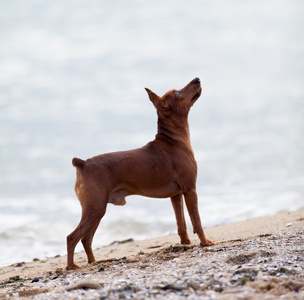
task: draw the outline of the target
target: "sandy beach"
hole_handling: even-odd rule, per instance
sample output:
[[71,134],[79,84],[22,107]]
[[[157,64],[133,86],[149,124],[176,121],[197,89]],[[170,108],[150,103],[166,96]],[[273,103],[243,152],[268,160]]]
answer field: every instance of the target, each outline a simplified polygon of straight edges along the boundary
[[10,266],[0,268],[0,299],[145,299],[149,298],[166,299],[304,299],[304,209],[293,212],[284,212],[272,216],[207,228],[205,231],[208,238],[216,242],[216,246],[204,248],[200,247],[197,237],[190,233],[193,245],[185,246],[179,244],[179,238],[177,234],[141,241],[125,240],[94,250],[97,262],[91,265],[87,265],[84,251],[76,254],[76,263],[82,266],[80,270],[66,271],[66,256],[56,257],[43,260],[35,259],[30,263],[18,262]]

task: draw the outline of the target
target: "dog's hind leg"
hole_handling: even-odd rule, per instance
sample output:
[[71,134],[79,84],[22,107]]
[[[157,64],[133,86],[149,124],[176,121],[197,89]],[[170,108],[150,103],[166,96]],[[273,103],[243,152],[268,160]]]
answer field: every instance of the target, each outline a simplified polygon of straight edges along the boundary
[[[95,232],[98,226],[101,219],[104,215],[106,211],[106,201],[104,201],[104,204],[99,207],[91,207],[83,206],[82,211],[82,217],[79,224],[75,230],[71,234],[67,236],[67,268],[72,269],[79,268],[74,262],[74,250],[77,244],[81,238],[88,258],[89,263],[94,262],[95,260],[91,247],[91,243]],[[94,201],[100,201],[99,199]]]
[[180,237],[181,244],[191,244],[187,231],[186,224],[184,216],[183,203],[183,197],[182,193],[180,193],[176,195],[171,197],[171,200],[173,208],[175,213],[178,231],[178,234]]
[[184,194],[186,204],[188,211],[193,227],[193,232],[197,234],[200,240],[201,245],[204,246],[208,246],[215,245],[215,243],[207,239],[203,230],[201,223],[198,207],[198,201],[196,192],[193,189],[192,191],[185,193]]
[[91,246],[94,235],[97,229],[101,219],[102,218],[104,214],[103,212],[103,215],[98,215],[94,223],[95,223],[94,225],[91,229],[81,240],[82,243],[86,253],[88,260],[88,264],[92,263],[96,261]]

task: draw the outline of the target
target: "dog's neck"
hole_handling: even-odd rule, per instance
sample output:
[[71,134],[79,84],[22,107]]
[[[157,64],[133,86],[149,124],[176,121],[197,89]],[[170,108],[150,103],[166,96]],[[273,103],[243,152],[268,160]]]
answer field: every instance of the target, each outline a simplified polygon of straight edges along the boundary
[[181,142],[186,145],[191,147],[190,138],[190,133],[188,121],[188,116],[186,116],[183,120],[179,120],[178,124],[177,124],[170,118],[162,118],[158,117],[158,130],[156,135],[156,139],[166,140],[170,142]]

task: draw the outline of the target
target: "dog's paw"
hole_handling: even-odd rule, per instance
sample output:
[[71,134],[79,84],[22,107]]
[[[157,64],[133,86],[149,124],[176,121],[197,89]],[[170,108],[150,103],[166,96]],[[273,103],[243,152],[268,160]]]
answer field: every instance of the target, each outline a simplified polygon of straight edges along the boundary
[[80,269],[80,267],[78,265],[74,264],[70,266],[68,266],[67,265],[66,270],[73,270]]
[[183,239],[185,240],[181,240],[181,244],[186,245],[193,245],[193,243],[189,240],[191,239]]
[[203,244],[201,241],[200,246],[202,246],[203,247],[216,245],[216,243],[210,240],[206,239],[206,240]]

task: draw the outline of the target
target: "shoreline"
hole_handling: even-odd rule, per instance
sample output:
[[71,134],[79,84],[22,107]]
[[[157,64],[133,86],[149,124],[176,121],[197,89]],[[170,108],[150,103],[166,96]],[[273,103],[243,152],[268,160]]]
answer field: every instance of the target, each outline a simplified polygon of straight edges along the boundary
[[184,299],[188,297],[204,299],[216,298],[221,299],[267,299],[277,299],[279,295],[283,299],[304,299],[304,208],[293,212],[283,212],[276,215],[221,225],[205,229],[206,236],[218,244],[211,247],[200,247],[196,235],[189,234],[193,245],[189,246],[180,245],[178,235],[176,234],[140,241],[127,240],[98,248],[93,251],[98,262],[87,266],[85,252],[76,253],[74,261],[83,267],[79,270],[65,271],[66,255],[25,263],[18,263],[0,268],[0,298],[67,299],[101,298],[106,299],[129,298],[144,299],[148,298],[173,299]]

